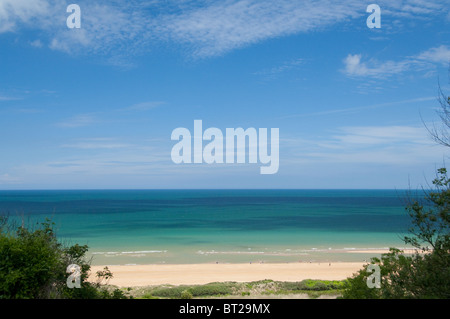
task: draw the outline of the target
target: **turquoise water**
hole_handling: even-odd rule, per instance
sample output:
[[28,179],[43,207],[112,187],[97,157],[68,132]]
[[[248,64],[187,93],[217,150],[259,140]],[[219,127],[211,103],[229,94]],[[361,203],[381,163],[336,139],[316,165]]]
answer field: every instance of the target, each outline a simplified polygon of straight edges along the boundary
[[0,213],[31,222],[49,217],[55,222],[58,238],[69,244],[87,244],[93,264],[193,263],[218,262],[279,262],[302,261],[361,261],[375,255],[350,252],[360,249],[369,250],[391,247],[406,247],[400,238],[405,234],[410,222],[404,208],[405,192],[396,190],[104,190],[72,191],[0,191]]

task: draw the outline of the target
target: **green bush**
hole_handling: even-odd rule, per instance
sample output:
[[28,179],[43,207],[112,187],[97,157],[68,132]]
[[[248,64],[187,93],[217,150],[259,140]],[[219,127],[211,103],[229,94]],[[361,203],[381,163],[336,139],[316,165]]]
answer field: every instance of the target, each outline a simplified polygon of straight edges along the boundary
[[163,298],[186,299],[185,297],[188,296],[187,292],[193,297],[217,296],[222,295],[228,295],[233,293],[232,285],[225,283],[209,283],[211,284],[188,286],[179,286],[159,287],[154,289],[149,292],[152,296],[162,297]]
[[406,208],[411,220],[410,236],[404,237],[404,242],[413,246],[417,251],[411,256],[405,256],[401,250],[391,248],[389,253],[381,255],[381,259],[372,258],[371,262],[379,266],[380,270],[381,288],[369,288],[366,282],[368,276],[367,265],[347,281],[345,290],[342,298],[352,298],[356,299],[369,298],[383,298],[387,299],[414,298],[426,299],[433,298],[450,299],[450,180],[447,176],[446,168],[442,168],[437,171],[437,176],[433,183],[436,189],[431,191],[427,191],[423,200],[412,200]]
[[304,285],[300,282],[280,282],[279,285],[280,289],[284,291],[290,291],[294,292],[299,291],[304,289]]
[[181,294],[186,290],[186,286],[178,286],[176,287],[160,287],[153,290],[149,293],[153,296],[161,297],[166,298],[181,298]]
[[[53,229],[53,223],[47,219],[42,223],[37,224],[35,229],[31,229],[24,226],[17,226],[9,221],[6,217],[0,217],[0,299],[35,299],[68,298],[86,299],[101,298],[125,298],[124,294],[118,289],[111,292],[103,288],[101,284],[101,279],[113,276],[107,268],[96,276],[100,279],[97,284],[86,281],[89,275],[90,265],[84,260],[88,247],[77,244],[69,247],[63,246],[57,239]],[[66,271],[67,267],[72,264],[79,265],[81,273],[80,280],[81,287],[71,289],[67,287],[67,279],[69,275]]]
[[192,299],[193,297],[192,293],[187,290],[184,290],[181,294],[180,298],[183,299]]
[[223,283],[212,283],[210,284],[202,285],[198,286],[194,286],[189,289],[193,296],[199,297],[204,296],[230,295],[233,292],[231,288],[227,285]]
[[335,290],[339,290],[344,288],[344,282],[340,281],[313,280],[309,279],[308,280],[304,280],[300,282],[280,282],[280,289],[287,291],[320,291]]

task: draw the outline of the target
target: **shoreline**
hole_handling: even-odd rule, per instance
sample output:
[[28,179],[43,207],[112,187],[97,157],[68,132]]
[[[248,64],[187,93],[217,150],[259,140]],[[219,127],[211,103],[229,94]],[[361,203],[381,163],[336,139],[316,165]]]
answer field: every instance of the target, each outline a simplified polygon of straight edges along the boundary
[[[208,252],[194,251],[183,252],[142,250],[126,251],[94,252],[87,256],[91,259],[91,266],[101,266],[105,265],[124,266],[147,265],[177,265],[200,264],[232,264],[261,263],[274,264],[297,263],[343,263],[368,262],[374,257],[380,258],[382,254],[390,252],[388,248],[347,248],[343,249],[312,249],[308,251],[301,250],[293,251],[212,251]],[[404,248],[399,248],[407,255],[414,253],[414,249]]]
[[[234,264],[247,263],[279,263],[277,264],[304,262],[322,263],[335,262],[364,262],[369,261],[373,257],[379,258],[382,254],[390,252],[388,247],[381,248],[323,248],[301,249],[271,250],[242,250],[238,251],[228,250],[219,251],[213,250],[209,251],[195,250],[179,252],[180,251],[158,250],[145,250],[141,248],[137,248],[133,250],[109,250],[91,252],[88,256],[92,261],[91,265],[99,266],[106,265],[147,265],[154,264],[159,265],[182,264],[187,264],[230,263]],[[402,247],[396,247],[408,255],[414,253],[414,249]]]
[[366,262],[293,262],[289,263],[222,263],[192,264],[159,264],[137,265],[101,265],[91,266],[91,271],[90,280],[95,281],[95,273],[107,266],[114,276],[108,282],[108,284],[120,287],[134,287],[164,285],[186,285],[205,284],[213,282],[225,282],[229,281],[240,282],[248,282],[269,279],[276,281],[289,281],[293,282],[300,281],[307,279],[330,280],[343,280],[351,276],[356,272],[361,269]]

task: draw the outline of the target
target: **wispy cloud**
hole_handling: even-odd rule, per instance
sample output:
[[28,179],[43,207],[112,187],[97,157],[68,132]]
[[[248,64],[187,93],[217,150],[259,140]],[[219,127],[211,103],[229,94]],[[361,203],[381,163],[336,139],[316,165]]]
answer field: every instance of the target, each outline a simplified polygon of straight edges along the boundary
[[65,148],[90,149],[114,149],[127,148],[133,145],[125,143],[120,142],[115,139],[111,138],[85,138],[72,143],[60,145]]
[[[46,0],[2,0],[0,3],[0,33],[15,31],[21,24],[30,25],[35,23],[45,23],[43,17],[48,17],[49,14],[53,13],[53,10],[51,10],[50,1]],[[40,24],[39,27],[44,26]]]
[[400,126],[368,126],[360,127],[357,126],[353,127],[346,127],[340,128],[340,133],[331,137],[338,143],[345,146],[357,144],[365,147],[369,146],[378,145],[385,147],[388,145],[398,145],[402,143],[411,144],[422,144],[431,145],[431,140],[427,137],[426,130],[422,127]]
[[93,124],[95,121],[94,116],[87,114],[83,114],[85,115],[78,115],[61,122],[57,123],[57,126],[67,128],[75,128],[87,126]]
[[344,60],[344,73],[350,76],[356,76],[382,78],[388,77],[394,74],[398,74],[405,71],[409,68],[411,61],[401,61],[397,62],[393,61],[380,62],[372,59],[366,62],[361,62],[362,56],[361,54],[349,54]]
[[10,174],[6,173],[4,174],[0,174],[0,185],[5,184],[17,184],[21,183],[21,178],[12,176]]
[[0,96],[0,101],[7,101],[20,100],[20,98],[5,96]]
[[20,108],[13,110],[16,112],[24,114],[32,114],[43,113],[44,111],[44,110],[36,108]]
[[[206,6],[192,8],[176,14],[163,17],[161,26],[166,33],[170,35],[170,39],[178,42],[190,44],[195,56],[202,57],[220,55],[232,50],[273,38],[319,30],[363,16],[367,5],[374,1],[366,1],[350,0],[331,3],[327,0],[307,1],[297,1],[281,0],[277,1],[253,0],[245,0],[235,1],[230,0],[226,1],[208,1]],[[381,1],[377,2],[383,7],[383,14],[396,16],[413,17],[419,15],[427,15],[440,14],[442,10],[446,8],[446,0],[423,1],[413,0],[399,1]]]
[[363,56],[360,54],[349,54],[343,61],[344,65],[344,69],[342,70],[346,75],[354,77],[368,77],[380,79],[385,79],[397,74],[401,74],[407,71],[431,71],[436,64],[445,64],[450,62],[450,48],[442,44],[441,46],[429,49],[414,56],[406,57],[398,61],[394,61],[390,60],[386,61],[379,61],[374,59],[370,59],[363,61]]
[[[42,186],[42,177],[45,176],[45,180],[44,184],[48,187],[53,187],[62,181],[67,185],[76,184],[79,189],[81,185],[91,187],[122,187],[127,186],[122,182],[127,182],[129,187],[136,187],[136,177],[142,178],[143,182],[155,182],[155,187],[159,187],[155,179],[148,180],[148,176],[156,176],[164,174],[173,169],[173,165],[166,153],[155,149],[148,150],[142,149],[130,151],[130,148],[97,149],[95,152],[84,153],[80,152],[73,156],[62,156],[56,160],[35,162],[17,166],[15,169],[25,176],[28,183],[38,181]],[[111,151],[115,153],[114,160],[111,159]],[[119,177],[120,185],[116,184]],[[47,182],[50,186],[46,185]]]
[[278,119],[295,118],[300,117],[323,116],[339,114],[346,113],[355,113],[361,111],[369,110],[391,106],[395,106],[399,105],[410,104],[420,102],[432,101],[436,101],[436,97],[421,97],[417,98],[398,101],[389,102],[376,104],[372,105],[353,107],[334,109],[323,111],[308,113],[303,113],[286,115],[278,118]]
[[260,76],[267,80],[270,80],[275,78],[281,74],[289,71],[296,70],[304,63],[304,60],[300,58],[296,59],[295,59],[284,62],[281,64],[277,66],[252,73],[255,75]]
[[77,142],[79,143],[69,144],[65,144],[61,146],[67,148],[88,149],[110,149],[125,148],[130,146],[129,144],[109,143],[101,143]]
[[130,106],[123,108],[117,109],[107,112],[100,112],[76,115],[74,116],[56,123],[56,126],[66,128],[76,128],[88,126],[99,122],[100,116],[103,120],[107,118],[111,119],[115,117],[117,118],[113,121],[120,121],[120,117],[116,117],[122,114],[120,112],[142,112],[150,110],[158,107],[165,104],[165,102],[159,101],[153,101],[149,102],[145,102],[134,104]]
[[443,45],[440,46],[435,48],[432,48],[424,52],[423,52],[416,57],[418,60],[422,60],[428,62],[435,63],[439,63],[445,65],[449,63],[450,63],[450,47]]
[[[285,143],[279,143],[288,149],[284,151],[295,153],[291,160],[303,163],[351,163],[366,164],[370,163],[395,165],[399,164],[404,165],[415,163],[422,163],[426,161],[434,162],[438,158],[442,158],[445,149],[435,144],[428,136],[425,128],[416,126],[354,126],[350,127],[342,127],[335,130],[330,136],[311,140],[301,139],[298,143],[294,137]],[[290,149],[296,149],[299,151],[294,152]]]
[[297,2],[284,0],[276,1],[255,1],[249,0],[229,1],[213,1],[210,5],[199,8],[194,8],[181,14],[166,16],[163,24],[170,34],[171,38],[179,42],[189,44],[192,48],[194,55],[200,57],[220,55],[234,49],[239,48],[271,38],[289,35],[299,32],[305,32],[341,21],[356,15],[355,1],[348,1],[345,6],[330,6],[328,1],[307,1]]
[[39,39],[33,41],[32,42],[31,40],[30,45],[36,48],[42,48],[43,46],[43,44],[41,40]]
[[[189,48],[191,56],[199,58],[222,55],[234,50],[266,40],[289,35],[320,30],[367,15],[364,8],[372,1],[351,0],[332,3],[328,0],[302,1],[281,0],[277,1],[261,0],[208,0],[195,1],[191,0],[141,1],[112,0],[107,2],[81,0],[77,1],[82,10],[82,29],[69,29],[65,26],[67,14],[65,10],[69,2],[54,0],[1,0],[0,5],[0,32],[15,32],[22,28],[31,28],[43,31],[47,34],[34,44],[44,44],[52,49],[72,53],[102,54],[115,57],[112,61],[123,63],[118,57],[150,50],[155,43],[168,42],[184,45]],[[442,14],[447,7],[448,2],[444,0],[423,1],[419,0],[380,0],[379,4],[383,7],[383,14],[402,17],[425,16],[431,19],[433,15]]]
[[149,102],[144,102],[135,104],[130,106],[123,109],[125,111],[145,111],[153,109],[165,104],[165,102],[159,101],[151,101]]

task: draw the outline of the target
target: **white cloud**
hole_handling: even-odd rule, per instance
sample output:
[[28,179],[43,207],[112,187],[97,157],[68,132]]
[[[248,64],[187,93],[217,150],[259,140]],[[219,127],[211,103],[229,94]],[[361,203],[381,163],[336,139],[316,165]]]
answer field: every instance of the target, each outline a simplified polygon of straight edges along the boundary
[[358,16],[359,1],[347,1],[345,5],[336,3],[332,6],[328,1],[321,0],[313,2],[309,1],[300,2],[283,0],[276,1],[261,1],[249,0],[229,1],[212,1],[210,5],[199,8],[193,8],[182,13],[164,17],[163,24],[163,29],[168,31],[170,38],[178,42],[190,44],[195,56],[202,57],[220,55],[231,50],[272,38],[310,31]]
[[362,106],[342,108],[329,110],[310,113],[300,113],[282,116],[277,119],[282,119],[300,117],[325,116],[329,115],[334,116],[335,114],[350,113],[354,113],[362,111],[380,108],[389,107],[420,102],[431,101],[436,100],[436,97],[420,97],[416,98],[391,102],[382,103],[378,104]]
[[145,111],[156,108],[160,106],[165,104],[165,102],[157,101],[152,101],[148,102],[144,102],[135,104],[128,107],[123,110],[130,111]]
[[363,146],[367,146],[380,145],[385,146],[394,144],[398,145],[399,143],[414,144],[431,144],[431,140],[427,138],[427,133],[425,129],[421,127],[399,126],[389,126],[385,127],[375,126],[368,126],[364,127],[344,127],[340,129],[340,134],[333,136],[333,138],[337,143],[341,143],[347,145],[359,144]]
[[417,57],[418,60],[423,60],[429,62],[436,63],[440,63],[445,65],[449,63],[450,63],[450,47],[443,45],[441,45],[441,46],[433,48],[421,53]]
[[362,58],[362,54],[354,54],[356,55],[349,54],[344,60],[345,67],[344,71],[347,75],[352,76],[372,77],[377,78],[384,78],[388,77],[392,75],[401,73],[409,69],[411,62],[410,60],[398,61],[390,61],[380,62],[372,59],[365,62],[361,62]]
[[35,24],[37,28],[41,28],[45,20],[41,17],[47,17],[52,12],[49,0],[0,0],[0,33],[15,31],[19,24],[26,24],[30,25]]
[[18,184],[22,181],[21,180],[19,177],[15,177],[10,175],[7,173],[0,175],[0,185],[5,184]]
[[88,114],[84,115],[78,115],[71,118],[65,121],[58,123],[57,126],[68,128],[74,128],[86,126],[91,124],[95,122],[95,118],[91,115],[86,115]]
[[[320,30],[364,16],[366,6],[374,1],[349,0],[340,2],[324,0],[310,1],[300,1],[280,0],[276,1],[260,0],[229,0],[227,1],[208,1],[206,6],[184,10],[171,16],[164,16],[160,25],[162,30],[174,41],[191,44],[195,56],[199,57],[220,55],[234,49],[239,48],[268,39],[289,35]],[[398,0],[381,1],[377,2],[383,9],[383,15],[410,17],[428,15],[430,19],[432,15],[440,14],[447,6],[446,0],[423,1],[413,0],[402,1]]]
[[69,144],[65,144],[61,146],[67,148],[88,149],[110,149],[125,148],[130,146],[129,144],[111,143],[96,143],[82,142],[78,142],[80,143]]
[[308,140],[302,137],[298,143],[294,137],[287,141],[281,141],[280,146],[284,148],[283,153],[291,153],[289,160],[293,163],[331,163],[336,164],[340,163],[364,165],[364,164],[401,165],[433,163],[444,155],[447,149],[433,142],[424,127],[410,126],[355,126],[353,127],[343,127],[336,129],[335,133],[327,137]]
[[7,101],[18,100],[19,98],[12,97],[6,96],[0,96],[0,101]]
[[132,146],[131,144],[122,143],[115,140],[116,139],[108,138],[86,138],[88,139],[83,139],[74,143],[61,145],[61,147],[67,148],[88,149],[115,149],[126,148]]
[[293,70],[298,69],[298,67],[304,63],[303,59],[299,58],[287,61],[278,66],[277,66],[253,73],[255,75],[261,76],[265,78],[266,79],[272,79],[278,76],[279,74]]
[[345,72],[349,75],[367,75],[369,72],[367,67],[365,64],[361,64],[361,54],[357,54],[353,55],[349,54],[345,59],[344,61],[345,67]]
[[[77,1],[81,8],[82,29],[67,29],[66,24],[68,1],[48,0],[0,0],[0,32],[15,32],[23,28],[45,31],[47,38],[41,40],[45,43],[49,43],[51,49],[72,53],[120,55],[134,54],[150,50],[155,43],[168,42],[187,45],[194,57],[206,57],[224,54],[232,50],[277,37],[318,30],[355,19],[366,15],[365,8],[371,1],[350,0],[343,2],[332,2],[328,0],[302,1],[280,0],[276,1],[262,0],[225,0],[181,1],[171,0],[161,1],[113,0],[106,2],[82,0]],[[444,0],[423,1],[419,0],[391,1],[380,0],[379,4],[383,9],[383,15],[414,16],[427,16],[430,20],[435,15],[442,13],[448,3]]]
[[38,48],[42,48],[43,46],[43,44],[40,39],[36,39],[38,40],[31,41],[30,44],[32,46]]
[[[76,155],[61,157],[55,160],[29,163],[14,168],[23,175],[22,179],[29,183],[47,187],[49,186],[44,183],[56,184],[63,183],[67,186],[76,183],[80,187],[116,187],[120,188],[125,186],[122,182],[127,181],[131,187],[136,186],[136,179],[146,179],[150,176],[157,176],[163,174],[167,174],[173,168],[173,164],[168,156],[166,152],[161,152],[153,149],[149,150],[120,147],[121,148],[100,148],[94,153],[84,154],[83,152],[77,151]],[[115,154],[114,159],[111,159],[111,150]],[[153,177],[148,182],[154,181]],[[42,176],[46,177],[43,182]],[[120,183],[116,182],[120,179]]]
[[398,61],[380,61],[373,59],[369,59],[366,61],[362,61],[364,57],[360,54],[350,54],[343,60],[344,66],[343,72],[348,76],[361,77],[383,78],[387,78],[394,75],[403,73],[410,70],[419,71],[424,71],[426,76],[430,74],[436,64],[447,64],[450,60],[450,48],[444,45],[437,47],[431,48],[414,56],[406,57]]

